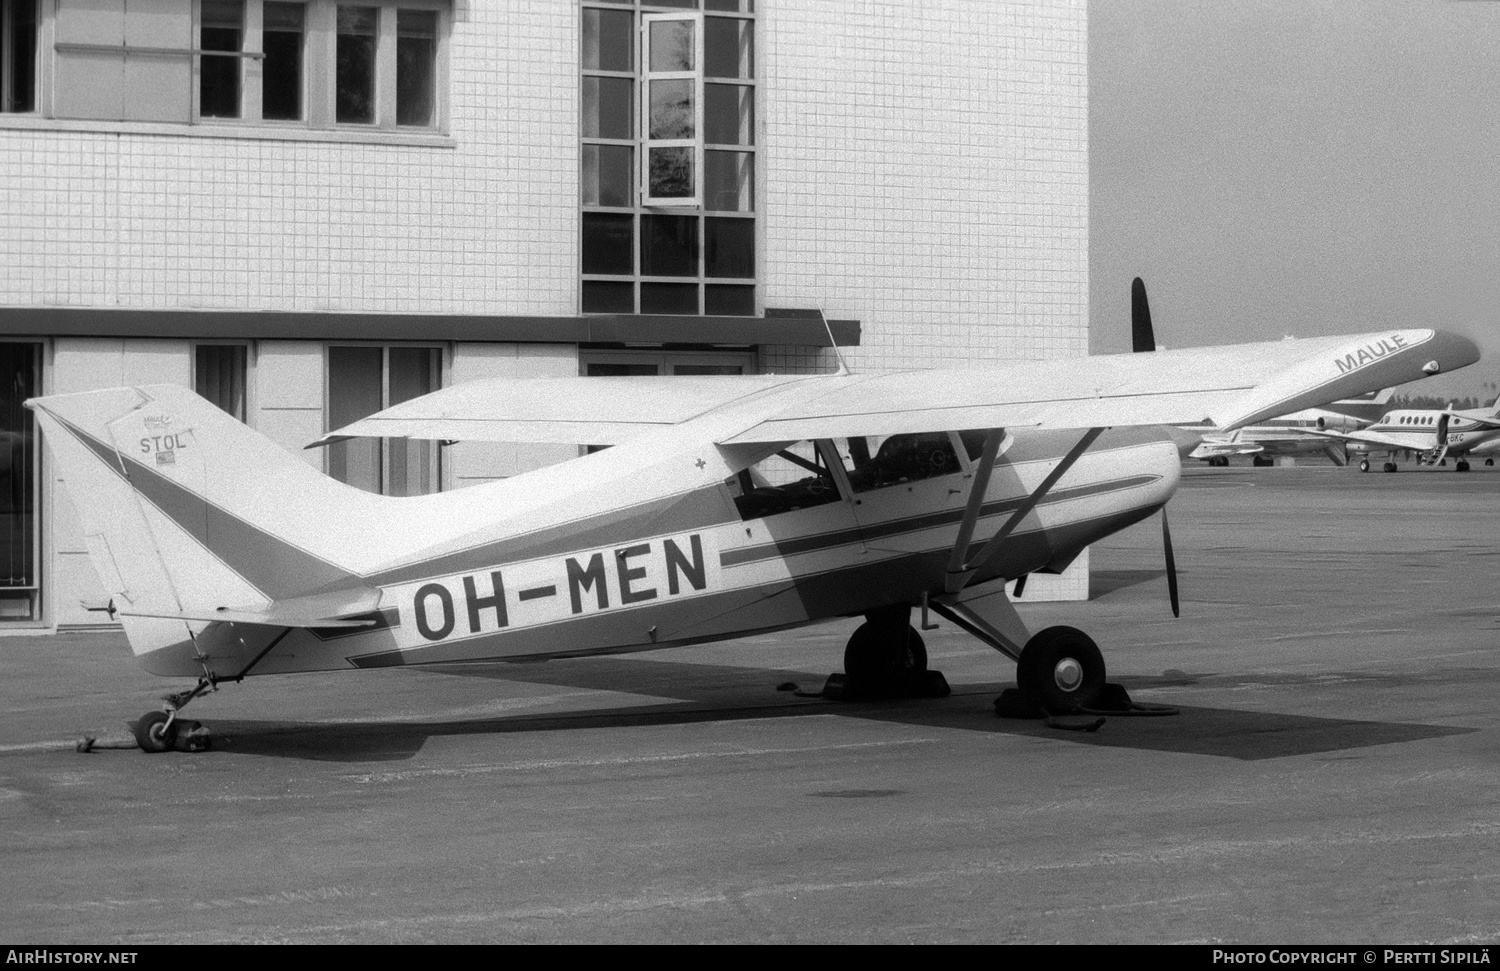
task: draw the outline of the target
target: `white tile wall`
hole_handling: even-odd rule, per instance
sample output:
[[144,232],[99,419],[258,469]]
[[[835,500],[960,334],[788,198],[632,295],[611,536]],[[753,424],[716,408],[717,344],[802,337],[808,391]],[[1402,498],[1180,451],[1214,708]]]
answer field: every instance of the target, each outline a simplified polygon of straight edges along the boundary
[[[764,298],[768,306],[822,307],[830,317],[858,317],[863,323],[862,347],[846,352],[855,367],[961,366],[999,360],[1054,358],[1087,353],[1087,26],[1084,0],[969,0],[789,2],[763,4],[763,137],[759,159],[763,168]],[[827,368],[833,357],[807,347],[768,351],[766,366],[779,371]]]
[[149,308],[207,308],[570,315],[577,307],[577,7],[567,0],[479,0],[457,4],[451,53],[452,148],[200,137],[112,132],[7,130],[0,134],[0,304]]

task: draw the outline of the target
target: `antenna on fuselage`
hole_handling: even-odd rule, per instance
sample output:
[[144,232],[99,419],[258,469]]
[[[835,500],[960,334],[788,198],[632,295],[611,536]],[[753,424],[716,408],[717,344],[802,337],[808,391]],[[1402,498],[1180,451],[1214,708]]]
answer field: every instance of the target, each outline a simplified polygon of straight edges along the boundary
[[846,374],[850,373],[845,360],[840,350],[835,338],[829,321],[820,304],[818,311],[826,332],[829,338],[830,344],[839,362],[839,369],[838,374]]

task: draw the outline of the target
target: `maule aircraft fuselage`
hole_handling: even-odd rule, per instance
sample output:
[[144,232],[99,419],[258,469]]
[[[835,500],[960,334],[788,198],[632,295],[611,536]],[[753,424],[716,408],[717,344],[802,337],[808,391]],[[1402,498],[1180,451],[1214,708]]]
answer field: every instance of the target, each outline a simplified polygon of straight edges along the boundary
[[[1209,419],[1227,429],[1462,366],[1478,358],[1474,343],[1439,331],[1414,331],[993,366],[984,369],[781,377],[539,379],[459,385],[397,406],[327,436],[593,443],[614,447],[505,480],[432,495],[396,499],[344,486],[181,387],[121,388],[32,400],[59,477],[72,497],[107,603],[149,671],[199,680],[137,723],[136,736],[148,752],[172,747],[180,707],[220,683],[258,674],[619,652],[710,641],[837,617],[865,616],[844,653],[848,682],[877,694],[926,674],[926,652],[909,619],[914,605],[931,608],[1015,660],[1021,692],[1043,710],[1076,712],[1102,695],[1105,665],[1092,639],[1068,626],[1030,634],[1006,597],[982,596],[984,583],[1065,568],[1089,544],[1162,509],[1178,484],[1180,454],[1163,424]],[[1175,571],[1163,517],[1169,584],[1176,610]]]

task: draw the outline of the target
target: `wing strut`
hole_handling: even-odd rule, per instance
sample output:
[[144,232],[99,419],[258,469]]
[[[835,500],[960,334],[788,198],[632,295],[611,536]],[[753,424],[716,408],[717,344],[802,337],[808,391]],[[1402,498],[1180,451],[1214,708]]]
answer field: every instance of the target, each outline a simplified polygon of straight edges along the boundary
[[950,558],[945,587],[947,593],[957,593],[965,587],[972,576],[992,559],[1004,541],[1081,456],[1107,428],[1103,426],[1088,429],[1035,490],[1025,499],[974,558],[965,560],[983,503],[985,493],[1003,435],[1003,429],[992,429],[987,436],[979,467],[976,472],[956,543]]

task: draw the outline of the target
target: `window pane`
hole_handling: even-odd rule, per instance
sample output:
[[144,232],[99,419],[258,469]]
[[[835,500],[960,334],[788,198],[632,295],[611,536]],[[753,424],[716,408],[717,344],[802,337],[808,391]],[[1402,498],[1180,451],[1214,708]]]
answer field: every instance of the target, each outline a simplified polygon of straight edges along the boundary
[[582,272],[586,274],[629,274],[634,272],[633,250],[634,219],[632,215],[619,214],[583,213],[583,241]]
[[649,150],[650,174],[649,195],[654,198],[691,198],[694,194],[693,165],[693,149],[686,147],[674,148],[654,148]]
[[336,121],[340,123],[357,123],[368,124],[374,122],[374,81],[377,10],[372,7],[339,6],[337,11],[336,78]]
[[623,78],[583,77],[582,82],[582,133],[584,138],[601,138],[630,139],[634,137],[633,113],[633,80]]
[[36,52],[37,35],[36,4],[33,0],[20,0],[6,5],[5,10],[9,17],[5,47],[0,50],[0,70],[4,71],[0,86],[5,92],[4,102],[0,104],[0,112],[29,112],[35,110]]
[[754,0],[705,0],[704,9],[710,11],[754,13]]
[[586,365],[586,376],[597,377],[655,376],[659,374],[659,367],[653,363],[627,363],[605,362],[591,362]]
[[754,51],[752,23],[748,20],[714,17],[706,17],[704,23],[704,67],[706,76],[713,77],[749,79],[754,77],[753,68]]
[[240,57],[211,56],[210,51],[240,52],[242,48],[243,24],[243,0],[202,0],[201,48],[204,52],[200,66],[200,117],[238,118],[240,114]]
[[755,316],[755,286],[710,284],[705,286],[705,313],[710,315]]
[[[419,495],[438,491],[438,448],[436,442],[417,439],[392,438],[386,440],[389,458],[384,494],[395,496]],[[392,406],[437,390],[440,380],[441,356],[438,348],[393,347],[388,351],[389,369],[389,391],[386,406]]]
[[582,313],[634,313],[634,284],[603,281],[584,281],[582,285]]
[[583,13],[582,64],[584,70],[599,70],[628,72],[633,70],[633,14],[628,11],[616,11],[585,9]]
[[587,205],[610,206],[632,206],[632,162],[633,150],[628,146],[598,145],[583,145],[582,150],[582,204]]
[[705,209],[728,212],[754,212],[753,179],[753,153],[706,151],[705,156]]
[[698,218],[694,216],[669,216],[647,215],[642,217],[642,249],[641,274],[647,276],[696,276],[698,272]]
[[705,275],[711,277],[753,278],[755,274],[754,259],[754,221],[750,219],[718,218],[705,218]]
[[[383,351],[381,347],[351,347],[333,346],[328,348],[328,421],[330,430],[344,426],[381,410],[383,383],[382,377]],[[371,492],[379,493],[381,480],[381,440],[369,438],[357,438],[328,446],[328,472],[332,478]]]
[[649,139],[691,139],[695,134],[693,95],[694,82],[686,79],[671,80],[656,80],[650,82],[650,102]]
[[198,345],[195,350],[194,390],[201,396],[242,422],[246,420],[247,347],[243,345]]
[[754,111],[754,89],[748,86],[713,84],[706,84],[704,94],[705,108],[704,117],[705,141],[711,144],[753,145]]
[[695,69],[693,22],[682,20],[650,23],[649,72],[691,71]]
[[641,314],[670,314],[695,315],[699,313],[697,292],[699,287],[695,284],[642,283],[641,288]]
[[429,127],[433,124],[436,57],[437,15],[434,11],[397,10],[397,125]]
[[262,118],[270,120],[299,120],[302,116],[303,28],[304,8],[302,4],[267,2],[264,7]]
[[673,374],[680,376],[705,376],[738,375],[743,373],[742,365],[722,364],[675,364],[673,368]]

